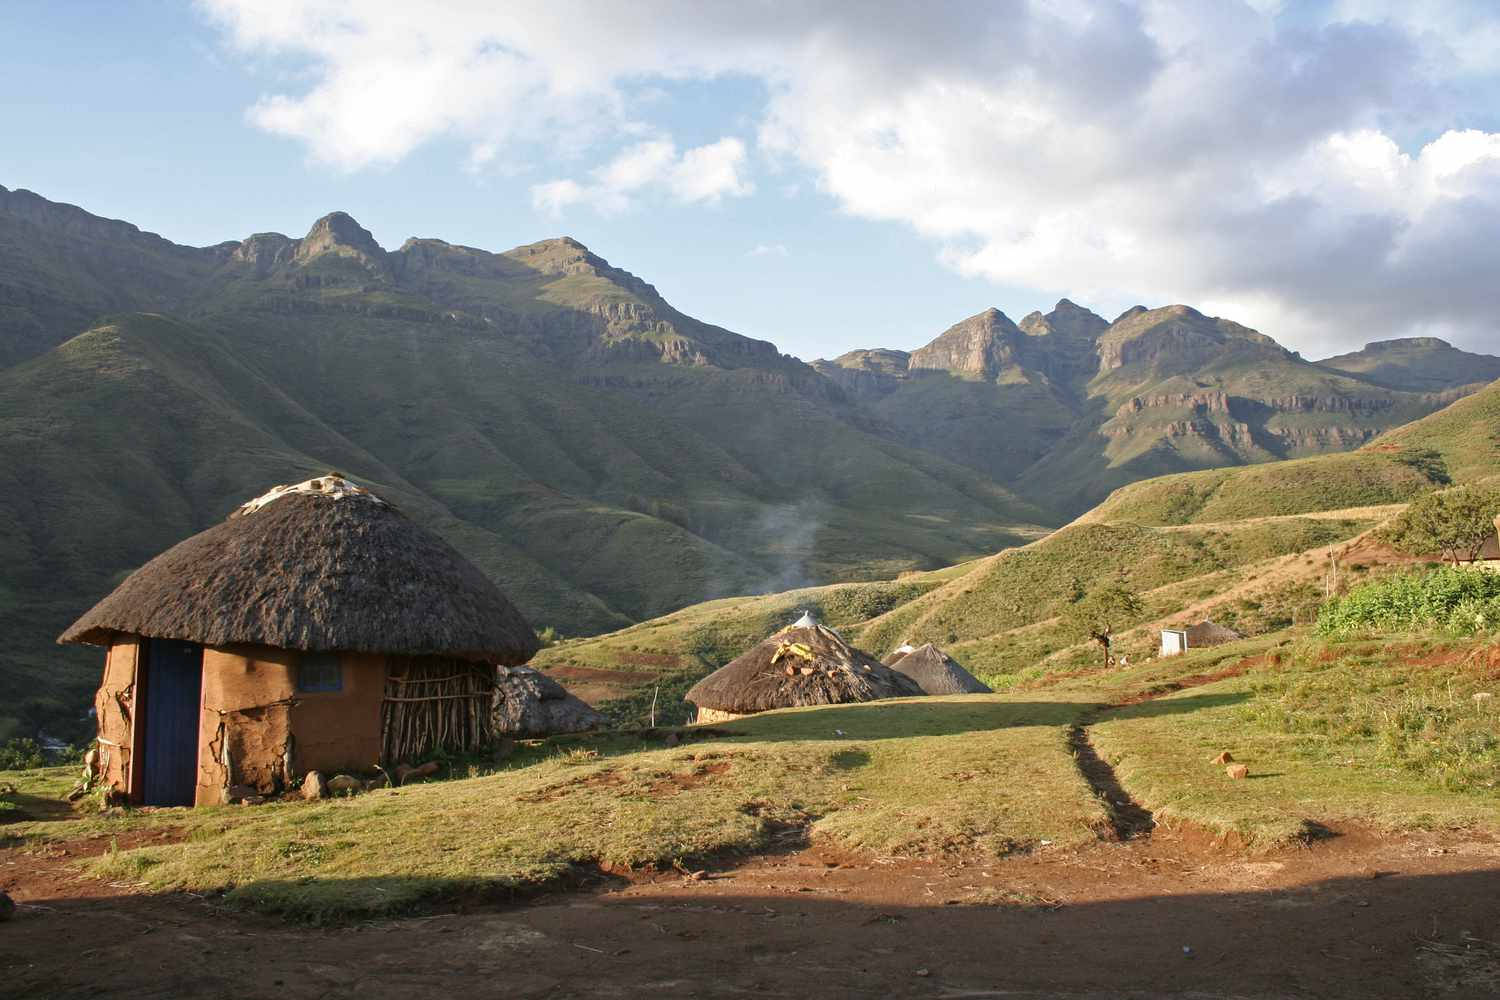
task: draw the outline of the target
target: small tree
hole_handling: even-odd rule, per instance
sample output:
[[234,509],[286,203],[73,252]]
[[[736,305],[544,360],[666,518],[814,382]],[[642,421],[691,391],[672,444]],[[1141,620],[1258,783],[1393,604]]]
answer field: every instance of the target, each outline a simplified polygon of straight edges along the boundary
[[1102,587],[1089,592],[1065,607],[1063,616],[1075,634],[1101,644],[1105,668],[1112,664],[1111,645],[1116,631],[1131,624],[1143,614],[1143,604],[1136,594],[1122,586],[1116,584]]
[[1473,562],[1496,532],[1496,518],[1500,513],[1500,492],[1471,486],[1463,486],[1419,497],[1410,503],[1388,531],[1388,538],[1398,551],[1416,556],[1440,553],[1455,565],[1462,561]]

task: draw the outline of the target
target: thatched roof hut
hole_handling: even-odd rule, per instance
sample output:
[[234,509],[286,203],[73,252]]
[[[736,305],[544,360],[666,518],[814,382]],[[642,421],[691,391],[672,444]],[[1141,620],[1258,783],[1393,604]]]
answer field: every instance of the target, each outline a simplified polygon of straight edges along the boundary
[[105,676],[97,697],[103,779],[134,801],[156,804],[219,803],[235,785],[273,793],[309,770],[369,769],[377,760],[400,761],[440,747],[471,750],[489,739],[494,664],[522,664],[540,647],[529,625],[489,579],[445,542],[425,531],[379,497],[335,474],[270,491],[235,510],[229,518],[153,558],[77,621],[58,640],[107,646]]
[[823,625],[793,625],[778,632],[697,683],[684,697],[698,708],[697,721],[718,721],[778,708],[871,701],[886,698],[922,695],[922,689],[911,679],[890,669],[869,655],[849,645],[837,633]]
[[976,678],[945,653],[930,643],[926,643],[900,658],[891,668],[915,681],[927,695],[942,695],[976,693],[991,693],[992,689]]
[[1160,656],[1180,655],[1190,649],[1217,645],[1243,638],[1239,632],[1206,620],[1193,625],[1177,628],[1166,628],[1161,631]]
[[608,723],[606,717],[542,672],[526,666],[506,667],[498,667],[492,711],[493,725],[496,735],[535,737],[603,728]]
[[298,650],[331,650],[449,656],[503,664],[525,663],[540,647],[530,626],[490,579],[443,540],[427,532],[377,496],[338,477],[323,477],[293,486],[279,488],[238,508],[223,522],[181,542],[142,566],[63,633],[59,642],[105,645],[115,633],[187,640],[213,646],[244,643]]
[[903,658],[914,651],[916,647],[909,642],[904,642],[899,646],[880,659],[885,666],[893,666]]
[[1188,644],[1189,648],[1197,648],[1217,645],[1241,639],[1242,635],[1236,631],[1208,620],[1204,620],[1186,629]]

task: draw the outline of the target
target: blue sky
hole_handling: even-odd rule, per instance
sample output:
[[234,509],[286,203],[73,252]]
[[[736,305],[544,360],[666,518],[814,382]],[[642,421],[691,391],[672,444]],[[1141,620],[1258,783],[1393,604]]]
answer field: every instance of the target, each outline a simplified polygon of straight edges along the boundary
[[263,3],[215,0],[203,3],[9,3],[0,9],[0,181],[199,246],[270,229],[296,235],[334,208],[354,214],[387,248],[421,235],[498,250],[564,233],[654,284],[679,308],[809,359],[863,346],[917,347],[954,322],[994,304],[1016,319],[1065,295],[1110,317],[1130,304],[1182,301],[1234,317],[1314,355],[1386,336],[1428,332],[1500,353],[1491,293],[1472,263],[1500,234],[1500,125],[1493,119],[1499,20],[1482,5],[1436,4],[1420,22],[1397,3],[1235,6],[1109,3],[900,5],[656,3],[508,8],[454,1],[411,22],[416,5],[290,0],[269,17]]

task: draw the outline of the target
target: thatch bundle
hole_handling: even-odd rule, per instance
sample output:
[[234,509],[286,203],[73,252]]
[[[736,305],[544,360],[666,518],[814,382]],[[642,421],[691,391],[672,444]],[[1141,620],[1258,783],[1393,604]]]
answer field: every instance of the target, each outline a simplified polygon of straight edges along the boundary
[[569,733],[601,728],[607,724],[607,719],[588,704],[570,693],[559,683],[534,668],[520,667],[497,667],[491,710],[493,730],[496,735],[536,737],[560,733]]
[[916,682],[927,695],[941,695],[975,693],[989,693],[993,690],[977,679],[950,657],[929,642],[900,657],[891,668]]
[[1187,638],[1189,648],[1196,648],[1217,645],[1241,639],[1242,635],[1232,629],[1217,624],[1211,621],[1206,620],[1186,628]]
[[219,647],[243,643],[299,650],[368,652],[446,656],[491,663],[522,664],[540,648],[532,629],[492,581],[452,548],[373,495],[334,475],[277,490],[240,508],[225,521],[179,543],[141,567],[62,635],[60,641],[108,644],[112,632],[178,639]]
[[845,642],[836,632],[822,625],[795,625],[778,632],[708,676],[688,691],[685,699],[699,708],[699,721],[796,706],[849,703],[923,694],[918,684]]

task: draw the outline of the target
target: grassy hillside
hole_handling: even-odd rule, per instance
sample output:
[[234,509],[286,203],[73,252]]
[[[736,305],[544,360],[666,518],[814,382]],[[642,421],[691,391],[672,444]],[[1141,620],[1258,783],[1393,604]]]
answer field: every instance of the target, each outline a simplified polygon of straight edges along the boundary
[[767,391],[763,372],[690,367],[662,375],[659,365],[611,363],[623,387],[589,386],[501,337],[480,340],[450,325],[324,313],[286,315],[246,310],[232,316],[185,321],[139,314],[118,317],[0,375],[0,620],[18,639],[0,670],[0,716],[28,720],[79,720],[97,673],[97,657],[53,646],[57,633],[134,567],[270,486],[337,469],[366,482],[453,543],[495,578],[533,622],[574,634],[609,629],[726,593],[778,590],[801,582],[879,576],[952,562],[1024,539],[1037,512],[971,473],[858,431],[793,386]]
[[[1078,521],[1038,541],[950,569],[852,588],[817,588],[751,599],[730,599],[697,606],[613,634],[571,642],[543,651],[536,661],[570,679],[588,671],[627,671],[637,686],[660,684],[663,697],[674,698],[695,678],[723,663],[806,608],[817,610],[862,647],[881,655],[904,640],[936,642],[997,689],[1095,665],[1098,650],[1068,631],[1058,614],[1072,599],[1100,586],[1119,583],[1143,597],[1144,611],[1120,637],[1121,650],[1137,660],[1155,651],[1154,625],[1211,618],[1253,635],[1309,622],[1338,566],[1344,580],[1357,577],[1378,554],[1363,543],[1357,555],[1337,561],[1332,557],[1351,540],[1397,513],[1406,501],[1447,481],[1500,475],[1500,388],[1499,383],[1355,452],[1165,477],[1125,487]],[[640,704],[626,700],[618,710],[638,713]]]
[[1500,474],[1500,383],[1494,383],[1428,416],[1388,432],[1360,450],[1345,454],[1244,468],[1212,470],[1140,482],[1119,489],[1082,519],[1090,521],[1127,521],[1145,524],[1184,524],[1402,502],[1452,481],[1462,483]]
[[1455,482],[1473,482],[1500,474],[1500,380],[1440,411],[1389,432],[1372,445],[1369,450],[1407,452],[1433,451],[1441,455],[1446,468]]

